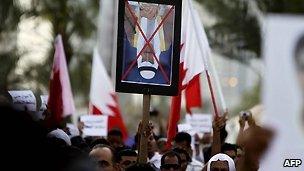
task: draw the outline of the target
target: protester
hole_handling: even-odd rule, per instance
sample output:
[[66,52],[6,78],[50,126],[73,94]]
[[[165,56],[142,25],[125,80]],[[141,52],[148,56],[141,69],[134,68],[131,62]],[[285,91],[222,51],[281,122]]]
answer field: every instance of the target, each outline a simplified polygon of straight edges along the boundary
[[91,150],[89,146],[81,136],[76,136],[72,138],[71,137],[71,142],[73,146],[77,147],[83,151],[84,152],[89,153]]
[[116,157],[116,163],[117,163],[119,168],[121,169],[119,170],[124,170],[132,165],[134,165],[137,161],[137,155],[136,151],[130,149],[127,149],[117,152]]
[[98,165],[98,167],[99,171],[116,171],[117,169],[117,165],[115,164],[115,160],[114,151],[111,147],[106,145],[100,145],[102,144],[98,145],[97,145],[94,147],[93,148],[89,155],[95,160]]
[[[204,140],[206,145],[211,142],[210,139],[212,136],[212,143],[210,149],[210,153],[211,159],[207,162],[205,166],[194,158],[191,146],[192,138],[189,133],[181,132],[174,137],[173,149],[165,149],[164,144],[166,139],[159,139],[157,145],[155,136],[150,125],[145,132],[148,140],[148,164],[137,164],[138,153],[135,150],[127,149],[123,142],[122,135],[119,130],[110,130],[107,139],[92,137],[86,139],[92,141],[90,147],[81,136],[73,136],[70,138],[66,132],[58,128],[46,134],[46,130],[39,126],[39,124],[31,119],[28,114],[18,113],[11,109],[7,108],[5,113],[10,113],[12,118],[8,119],[16,121],[21,128],[32,127],[35,131],[31,130],[25,135],[31,136],[30,144],[25,142],[29,148],[26,153],[33,152],[34,158],[47,168],[39,167],[42,170],[90,170],[95,171],[93,169],[109,171],[138,170],[163,170],[194,171],[198,170],[211,171],[215,170],[228,171],[257,171],[259,168],[259,160],[267,148],[272,137],[272,131],[266,129],[256,125],[256,124],[251,114],[246,117],[240,116],[240,129],[237,141],[237,145],[233,144],[225,143],[227,132],[225,129],[227,118],[227,114],[214,118],[213,125],[213,136],[209,135]],[[138,147],[141,134],[137,134],[136,141]],[[40,161],[39,156],[43,156],[48,161]],[[245,130],[245,125],[248,123],[249,128]],[[25,168],[31,168],[29,163]],[[14,139],[11,135],[9,139]],[[27,136],[22,138],[26,140]],[[32,136],[29,132],[34,133]],[[163,156],[158,152],[162,152]],[[93,159],[92,161],[89,156]]]
[[91,143],[90,144],[90,148],[92,149],[97,145],[104,145],[111,146],[109,142],[108,143],[107,139],[103,138],[98,138],[94,139],[92,136],[93,139]]
[[160,168],[161,160],[162,155],[159,154],[157,147],[156,141],[154,135],[155,134],[151,134],[148,138],[148,153],[149,163],[154,164],[152,165],[159,169]]
[[64,131],[60,129],[57,129],[52,131],[49,133],[48,133],[47,137],[50,138],[55,138],[63,140],[66,144],[67,145],[71,146],[72,145],[71,142],[70,138]]
[[193,156],[193,152],[191,146],[191,135],[185,132],[178,132],[174,139],[174,147],[176,148],[180,148],[186,150],[189,155],[192,159],[191,164],[190,162],[187,168],[187,171],[201,171],[203,168],[203,163],[200,162],[196,160]]
[[[146,135],[143,135],[147,137],[148,143],[147,150],[148,148],[148,162],[156,169],[160,169],[161,161],[161,157],[163,156],[159,154],[156,142],[156,137],[153,131],[153,125],[150,121],[149,124],[147,128],[145,130]],[[138,132],[135,137],[135,140],[137,149],[139,149],[139,148],[140,142],[139,144],[140,138],[140,131],[142,128],[141,122],[140,121],[138,128]]]
[[244,153],[238,161],[237,163],[237,167],[238,171],[258,171],[259,169],[259,161],[268,147],[273,136],[273,132],[270,130],[256,125],[252,125],[239,136],[237,141],[242,148],[244,149]]
[[[37,123],[35,123],[29,115],[25,112],[16,111],[12,108],[6,103],[2,103],[0,106],[0,110],[2,123],[0,125],[2,131],[1,135],[2,139],[1,143],[2,145],[1,155],[3,156],[1,160],[1,170],[50,170],[46,168],[49,157],[45,147],[45,139],[47,131]],[[15,161],[20,160],[17,162]]]
[[161,161],[161,171],[180,171],[181,169],[181,159],[178,153],[177,153],[173,151],[170,151],[166,153],[162,156]]
[[208,161],[207,166],[207,171],[236,171],[235,165],[233,159],[231,159],[228,155],[220,153],[215,155]]
[[181,167],[181,171],[186,171],[186,170],[188,166],[188,164],[192,162],[191,158],[187,152],[188,151],[183,150],[185,149],[178,148],[174,148],[173,151],[177,153],[180,157],[181,159],[180,163]]
[[118,151],[122,149],[125,149],[126,147],[123,141],[123,136],[122,132],[118,129],[113,129],[108,132],[107,140],[114,149]]

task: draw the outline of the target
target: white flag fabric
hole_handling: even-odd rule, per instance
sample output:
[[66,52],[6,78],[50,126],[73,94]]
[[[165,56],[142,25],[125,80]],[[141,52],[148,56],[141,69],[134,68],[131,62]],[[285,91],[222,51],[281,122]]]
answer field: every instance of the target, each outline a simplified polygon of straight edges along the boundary
[[118,16],[117,18],[118,12],[118,0],[99,0],[99,4],[100,6],[99,10],[98,27],[97,35],[98,37],[97,45],[99,54],[102,58],[104,64],[107,71],[111,75],[115,75],[114,65],[112,65],[116,63],[116,40],[117,28]]
[[[300,159],[304,162],[304,144],[303,99],[304,89],[300,87],[298,76],[300,71],[298,71],[295,66],[299,64],[295,59],[296,54],[295,53],[296,45],[301,36],[304,38],[304,17],[295,16],[268,15],[264,24],[266,31],[264,35],[263,53],[266,64],[266,74],[264,80],[263,95],[263,99],[266,110],[264,121],[264,126],[269,127],[274,131],[274,138],[271,143],[270,146],[262,161],[260,169],[262,171],[286,171],[290,170],[295,171],[304,171],[304,163],[298,167],[284,167],[284,163],[286,159]],[[304,57],[303,55],[301,61]]]
[[108,124],[107,126],[109,131],[113,129],[120,129],[123,135],[124,140],[126,140],[128,136],[127,130],[122,117],[118,103],[118,98],[115,92],[110,78],[108,75],[100,56],[96,48],[95,48],[93,56],[92,74],[91,79],[90,102],[90,109],[89,113],[95,115],[105,115],[109,116],[108,119]]
[[100,111],[104,114],[107,115],[115,116],[112,109],[111,110],[109,106],[116,106],[117,108],[117,104],[114,100],[112,95],[116,94],[115,93],[112,84],[111,80],[108,75],[102,60],[96,48],[95,47],[93,56],[92,73],[91,79],[90,98],[90,103]]
[[183,66],[184,70],[187,70],[185,77],[183,81],[183,85],[188,84],[193,78],[195,76],[203,72],[207,66],[207,60],[210,56],[211,52],[207,38],[204,28],[197,11],[193,6],[192,0],[184,0],[182,8],[182,17],[181,42],[183,46],[181,50],[181,58],[180,63],[184,62]]

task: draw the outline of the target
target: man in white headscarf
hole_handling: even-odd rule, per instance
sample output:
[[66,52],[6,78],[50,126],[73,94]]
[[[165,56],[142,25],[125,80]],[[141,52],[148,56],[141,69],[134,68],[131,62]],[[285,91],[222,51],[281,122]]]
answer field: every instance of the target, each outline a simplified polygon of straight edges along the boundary
[[213,170],[219,171],[217,170],[224,171],[236,171],[235,164],[232,158],[225,154],[220,153],[215,155],[208,161],[207,166],[207,171],[215,171]]
[[57,129],[55,130],[54,130],[47,134],[47,137],[50,138],[55,138],[63,140],[66,144],[66,145],[71,146],[71,144],[70,137],[61,129]]

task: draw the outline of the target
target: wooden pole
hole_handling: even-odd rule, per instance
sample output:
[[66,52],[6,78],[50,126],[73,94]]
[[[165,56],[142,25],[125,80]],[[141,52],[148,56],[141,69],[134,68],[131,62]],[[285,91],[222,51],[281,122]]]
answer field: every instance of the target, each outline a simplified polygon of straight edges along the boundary
[[147,163],[148,153],[148,139],[149,133],[145,132],[150,129],[148,129],[149,125],[149,121],[150,113],[149,114],[150,107],[150,103],[151,95],[143,95],[143,115],[140,132],[140,138],[139,155],[138,162],[141,163]]

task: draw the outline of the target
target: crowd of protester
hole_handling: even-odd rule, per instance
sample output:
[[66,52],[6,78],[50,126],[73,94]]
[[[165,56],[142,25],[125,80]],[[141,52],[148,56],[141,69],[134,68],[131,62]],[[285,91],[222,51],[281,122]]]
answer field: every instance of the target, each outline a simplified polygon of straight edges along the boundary
[[[212,133],[207,133],[201,138],[182,132],[177,133],[172,144],[166,144],[166,138],[155,135],[153,131],[153,125],[147,128],[148,150],[148,162],[144,164],[138,162],[138,151],[140,136],[139,132],[134,137],[134,145],[128,146],[124,143],[123,136],[120,130],[116,129],[109,130],[107,137],[83,137],[81,127],[64,126],[50,129],[45,127],[43,121],[38,122],[32,120],[30,116],[25,112],[16,111],[7,105],[1,106],[3,138],[3,150],[4,163],[3,168],[10,168],[9,170],[46,170],[91,171],[135,171],[137,170],[152,171],[256,171],[259,167],[259,160],[266,149],[272,136],[272,132],[257,125],[251,115],[245,117],[241,116],[239,121],[240,129],[236,144],[232,144],[226,143],[226,138],[228,134],[225,128],[227,119],[227,113],[221,116],[213,118],[213,129]],[[249,127],[244,129],[247,122]],[[139,125],[138,132],[142,129]]]

